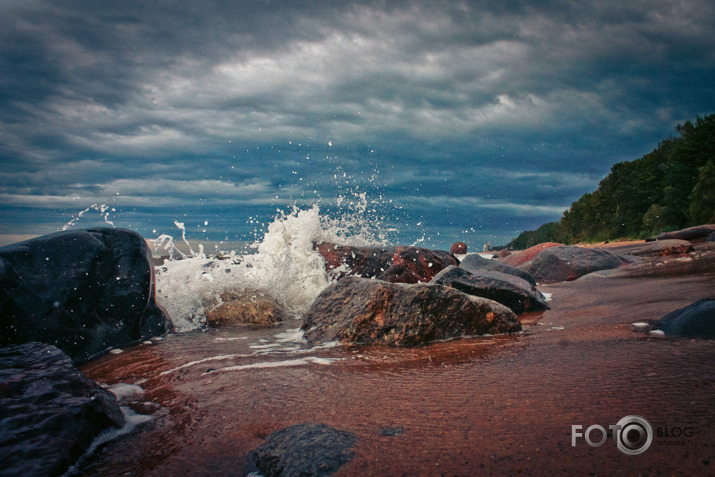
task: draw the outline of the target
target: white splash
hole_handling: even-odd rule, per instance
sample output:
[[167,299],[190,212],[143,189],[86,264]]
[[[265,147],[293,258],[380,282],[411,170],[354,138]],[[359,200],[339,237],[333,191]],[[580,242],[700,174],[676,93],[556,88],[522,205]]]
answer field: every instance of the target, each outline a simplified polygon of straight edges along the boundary
[[[210,371],[210,373],[229,371],[234,371],[250,369],[272,368],[283,367],[288,367],[301,366],[310,364],[329,365],[336,361],[344,359],[345,358],[323,358],[309,356],[311,357],[306,357],[281,361],[271,361],[225,367]],[[203,374],[209,374],[208,372]]]
[[[176,331],[182,332],[204,327],[206,311],[221,303],[221,294],[229,291],[239,293],[248,289],[265,293],[285,305],[296,316],[305,311],[321,291],[332,282],[326,272],[324,259],[314,248],[314,243],[324,241],[339,244],[361,246],[378,245],[384,243],[370,232],[370,225],[364,214],[368,203],[363,193],[353,205],[351,211],[335,219],[322,215],[317,205],[305,210],[295,208],[288,214],[281,212],[268,227],[262,241],[253,244],[256,253],[241,255],[232,252],[222,259],[206,257],[201,247],[197,253],[189,246],[189,254],[175,253],[174,238],[161,234],[154,243],[171,251],[175,259],[165,261],[156,271],[157,302],[168,311]],[[177,222],[176,226],[182,230],[182,240],[186,241],[184,224]]]

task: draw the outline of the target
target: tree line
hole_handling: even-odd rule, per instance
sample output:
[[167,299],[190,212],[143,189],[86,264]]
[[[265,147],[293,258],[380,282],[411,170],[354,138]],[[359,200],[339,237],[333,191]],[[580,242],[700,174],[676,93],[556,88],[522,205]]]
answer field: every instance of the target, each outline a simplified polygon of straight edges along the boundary
[[597,190],[582,196],[564,213],[560,221],[544,224],[536,230],[523,232],[508,244],[508,248],[521,249],[549,241],[571,244],[582,242],[598,242],[609,240],[646,238],[662,232],[708,223],[715,223],[715,113],[701,118],[697,116],[695,122],[687,121],[676,126],[676,135],[661,141],[653,151],[636,160],[615,164],[608,175],[601,181]]

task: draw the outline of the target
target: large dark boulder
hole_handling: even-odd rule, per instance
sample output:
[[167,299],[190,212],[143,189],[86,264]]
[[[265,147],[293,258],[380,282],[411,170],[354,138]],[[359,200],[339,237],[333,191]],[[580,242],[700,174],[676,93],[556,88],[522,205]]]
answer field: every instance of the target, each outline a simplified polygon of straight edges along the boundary
[[88,448],[96,436],[105,429],[124,425],[124,418],[114,395],[87,378],[74,366],[70,358],[55,346],[34,342],[0,348],[0,476],[61,476]]
[[431,283],[434,283],[454,288],[468,294],[485,298],[496,301],[508,307],[517,314],[529,311],[540,311],[548,308],[543,295],[530,283],[516,276],[503,273],[493,270],[476,270],[470,272],[460,267],[448,267],[435,276]]
[[715,298],[710,298],[697,301],[689,306],[676,310],[664,316],[660,319],[660,327],[667,336],[677,336],[693,338],[715,338]]
[[467,256],[460,262],[459,267],[470,272],[474,272],[480,270],[491,270],[516,276],[526,281],[535,286],[536,282],[532,276],[527,272],[521,269],[507,265],[497,260],[488,259],[476,254],[472,254]]
[[675,231],[662,233],[657,236],[657,240],[675,239],[693,241],[706,240],[709,235],[715,233],[715,224],[705,224]]
[[154,278],[150,250],[142,237],[134,232],[120,229],[102,228],[62,232],[0,248],[0,345],[38,341],[54,344],[76,361],[85,361],[113,347],[123,346],[166,333],[169,326],[168,316],[155,302]]
[[409,283],[428,282],[440,271],[447,266],[459,264],[457,260],[452,254],[447,252],[416,247],[399,246],[393,247],[358,247],[338,245],[323,242],[315,245],[315,249],[325,258],[327,271],[339,277],[346,275],[354,275],[366,278],[375,278],[394,283]]
[[352,433],[335,429],[326,425],[305,423],[292,426],[272,433],[267,437],[266,442],[247,455],[247,469],[250,473],[256,470],[265,477],[321,477],[333,474],[343,465],[351,461],[354,455],[354,447],[358,438]]
[[521,325],[511,310],[497,302],[463,293],[455,289],[435,284],[402,284],[355,277],[345,277],[327,288],[319,295],[306,313],[303,327],[305,339],[312,344],[336,341],[344,343],[384,344],[396,346],[415,346],[437,340],[490,333],[494,334],[521,331]]
[[538,282],[549,283],[574,280],[591,272],[616,268],[629,262],[628,258],[604,249],[564,246],[551,247],[541,251],[533,260],[524,264],[520,267],[530,273]]

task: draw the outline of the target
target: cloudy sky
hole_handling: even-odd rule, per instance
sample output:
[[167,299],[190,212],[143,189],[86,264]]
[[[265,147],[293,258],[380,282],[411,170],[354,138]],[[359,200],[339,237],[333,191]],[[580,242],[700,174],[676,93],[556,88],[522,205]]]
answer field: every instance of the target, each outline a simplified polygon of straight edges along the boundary
[[[242,240],[259,230],[281,209],[318,203],[325,213],[338,215],[354,195],[365,192],[373,223],[397,230],[393,242],[411,243],[423,237],[426,245],[445,248],[458,239],[478,248],[484,242],[505,243],[520,232],[559,218],[574,200],[595,189],[614,163],[636,159],[656,147],[681,122],[715,111],[715,5],[708,0],[497,1],[190,1],[186,0],[120,1],[5,0],[0,3],[0,234],[4,239],[54,232],[70,221],[76,227],[96,225],[104,215],[116,225],[134,229],[147,236],[176,232],[175,219],[184,222],[192,238]],[[97,204],[80,218],[77,213]]]

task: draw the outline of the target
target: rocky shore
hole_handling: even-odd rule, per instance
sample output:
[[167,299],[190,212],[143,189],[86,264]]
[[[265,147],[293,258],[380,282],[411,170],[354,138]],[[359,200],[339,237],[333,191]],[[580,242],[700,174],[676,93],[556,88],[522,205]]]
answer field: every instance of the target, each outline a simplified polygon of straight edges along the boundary
[[[212,370],[167,381],[162,374],[186,364],[186,356],[162,346],[135,349],[138,362],[154,363],[142,370],[109,354],[95,359],[114,347],[125,347],[165,333],[170,327],[164,312],[154,301],[151,259],[141,238],[130,232],[99,229],[61,234],[0,249],[0,306],[3,345],[0,353],[0,475],[60,475],[102,429],[122,425],[113,397],[91,382],[79,396],[102,396],[106,418],[90,417],[86,426],[78,420],[72,426],[51,423],[29,425],[46,440],[39,441],[8,425],[39,414],[59,415],[63,399],[75,402],[76,397],[52,390],[53,407],[30,410],[22,403],[38,401],[38,395],[27,394],[26,368],[78,374],[64,350],[90,378],[109,383],[147,381],[144,409],[165,408],[164,416],[124,441],[142,463],[131,463],[138,475],[171,475],[177,469],[175,460],[206,466],[207,476],[218,469],[245,468],[247,455],[254,464],[270,467],[252,449],[306,449],[292,431],[280,434],[280,443],[260,446],[268,434],[299,423],[314,423],[297,433],[322,443],[331,431],[346,436],[345,447],[332,454],[330,472],[338,475],[401,474],[473,475],[476,472],[550,475],[554,473],[630,474],[708,474],[714,456],[711,399],[715,356],[710,342],[714,333],[715,242],[708,241],[714,226],[685,231],[689,238],[667,235],[658,241],[597,247],[566,247],[558,243],[514,253],[496,262],[413,247],[362,248],[315,244],[337,282],[324,290],[304,317],[305,339],[313,345],[337,342],[356,347],[356,356],[383,354],[382,347],[413,347],[420,380],[383,382],[383,374],[362,373],[361,357],[354,364],[337,366],[333,374],[311,377],[309,387],[294,373],[270,369],[261,370],[263,384],[233,381],[229,373],[213,376]],[[662,428],[688,425],[698,431],[686,454],[664,446],[648,452],[640,461],[584,444],[571,446],[571,424],[608,423],[629,414],[647,415]],[[256,294],[225,297],[228,305],[215,321],[251,320],[258,314],[269,316],[271,327],[286,319],[278,304],[257,300]],[[193,430],[169,445],[175,452],[144,458],[163,433],[173,433],[186,402],[201,403],[214,411],[189,426]],[[423,405],[404,396],[421,395],[425,403],[440,400],[435,413],[462,416],[456,421],[437,425],[450,448],[439,445],[430,427],[416,422],[431,418],[422,414]],[[55,363],[16,365],[22,346],[46,350]],[[484,347],[485,355],[474,362],[475,335],[506,333],[501,344]],[[206,461],[228,462],[202,445],[189,445],[183,439],[225,449],[230,439],[235,462],[226,468]],[[51,429],[87,436],[70,445],[67,438],[51,438]],[[244,393],[224,394],[227,387],[248,386],[257,392],[247,401]],[[435,361],[459,366],[457,376],[432,367]],[[314,409],[294,402],[289,393],[323,404]],[[335,357],[315,358],[350,362],[351,351],[334,351]],[[274,408],[271,393],[294,405]],[[669,402],[688,398],[688,407],[675,409]],[[113,475],[102,468],[102,459],[89,471]],[[390,442],[393,460],[380,458]],[[218,416],[229,411],[234,417],[223,423]],[[31,451],[38,441],[46,453]],[[388,430],[375,437],[373,426]],[[479,396],[480,407],[467,396]],[[241,305],[241,299],[251,300],[251,307]],[[127,452],[123,443],[114,452]],[[441,395],[440,390],[462,387]],[[285,470],[270,475],[291,475]]]

